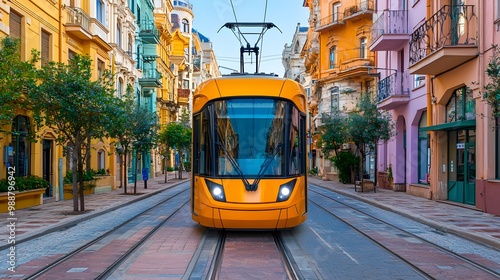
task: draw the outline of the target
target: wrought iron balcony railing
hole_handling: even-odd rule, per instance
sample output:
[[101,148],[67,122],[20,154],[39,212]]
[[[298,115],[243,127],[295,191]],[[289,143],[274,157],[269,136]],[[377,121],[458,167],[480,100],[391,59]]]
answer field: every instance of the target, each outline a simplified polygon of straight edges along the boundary
[[408,34],[408,24],[407,26],[408,11],[404,10],[386,10],[378,17],[374,23],[371,28],[371,40],[375,41],[381,36],[387,34]]
[[332,14],[331,14],[328,16],[321,19],[320,18],[319,27],[316,29],[321,29],[327,26],[336,25],[334,24],[339,24],[343,23],[343,13],[337,12]]
[[393,96],[402,96],[407,95],[410,93],[404,90],[404,85],[406,85],[406,81],[408,78],[408,73],[404,72],[405,73],[397,72],[390,75],[380,80],[378,84],[377,101],[381,102],[386,99]]
[[359,13],[373,12],[374,10],[374,1],[372,0],[361,0],[363,1],[358,1],[358,3],[359,4],[348,7],[344,10],[343,18],[346,19],[355,15]]
[[80,8],[76,7],[67,7],[67,24],[77,25],[80,26],[87,31],[90,32],[90,17],[85,11]]
[[409,54],[410,65],[417,63],[437,50],[447,46],[466,46],[477,45],[478,28],[477,27],[477,15],[475,14],[473,5],[445,5],[437,12],[411,34]]

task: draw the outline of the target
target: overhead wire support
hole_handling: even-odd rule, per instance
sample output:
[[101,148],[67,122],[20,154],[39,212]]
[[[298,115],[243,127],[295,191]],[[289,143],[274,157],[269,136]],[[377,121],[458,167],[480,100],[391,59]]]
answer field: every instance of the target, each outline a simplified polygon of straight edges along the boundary
[[[256,56],[256,69],[255,73],[258,73],[259,67],[259,49],[258,44],[262,39],[265,34],[269,29],[274,28],[278,29],[282,34],[282,32],[276,25],[270,22],[228,22],[221,27],[217,32],[218,32],[225,27],[232,30],[235,35],[239,40],[241,45],[240,50],[240,72],[244,74],[244,53],[250,53],[248,54],[254,53]],[[257,40],[252,48],[250,44],[246,37],[246,36],[250,35],[258,35]],[[262,28],[260,32],[243,32],[240,28],[258,28]],[[239,38],[243,38],[246,44],[245,45],[241,44],[241,39]],[[238,36],[237,37],[236,32],[238,32]]]

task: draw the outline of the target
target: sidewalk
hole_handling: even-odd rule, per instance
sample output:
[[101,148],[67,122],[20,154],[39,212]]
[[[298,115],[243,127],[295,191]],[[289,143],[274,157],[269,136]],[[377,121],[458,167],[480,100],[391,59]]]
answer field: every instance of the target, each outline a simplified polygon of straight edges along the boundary
[[[352,197],[411,218],[446,232],[452,233],[487,244],[500,250],[500,217],[474,210],[469,208],[426,199],[409,195],[403,192],[396,192],[384,189],[377,189],[377,192],[354,192],[354,185],[322,180],[316,177],[309,177],[309,184],[325,187],[347,196]],[[190,179],[190,173],[182,173],[183,180],[175,179],[174,173],[168,175],[168,183],[164,183],[164,175],[148,180],[148,188],[144,189],[143,181],[137,181],[137,192],[142,195],[123,195],[123,188],[118,188],[110,192],[85,196],[85,206],[87,213],[78,215],[67,214],[73,210],[73,200],[47,202],[39,206],[15,211],[16,225],[16,242],[35,237],[48,230],[53,231],[76,224],[106,211],[110,211],[122,205],[150,196],[155,193]],[[7,213],[0,213],[0,249],[8,248],[7,239],[9,235],[9,222]],[[127,189],[129,193],[133,191],[133,183],[128,185]]]
[[[127,184],[127,192],[130,195],[124,195],[124,188],[118,188],[109,192],[94,194],[85,196],[85,207],[86,213],[76,215],[71,213],[73,210],[73,199],[69,200],[57,201],[50,199],[42,205],[23,209],[15,210],[15,238],[16,242],[35,237],[42,234],[46,231],[56,231],[63,228],[68,227],[98,215],[103,212],[111,211],[122,205],[131,203],[138,200],[146,198],[165,189],[186,181],[190,179],[190,173],[183,172],[182,176],[182,180],[176,179],[176,174],[172,172],[168,174],[168,182],[164,183],[165,179],[164,175],[159,176],[148,180],[147,185],[147,189],[144,189],[144,181],[137,181],[137,191],[138,195],[133,195],[134,183]],[[7,218],[13,218],[6,213],[0,213],[0,250],[8,248],[7,239],[8,239],[10,230],[8,226],[11,221]]]
[[445,232],[452,233],[466,238],[484,243],[500,250],[500,216],[484,213],[466,206],[456,205],[442,201],[435,201],[406,194],[405,192],[395,192],[391,190],[377,188],[376,192],[370,191],[366,192],[355,192],[353,184],[343,184],[338,182],[324,181],[317,177],[308,177],[308,184],[320,186],[331,189],[341,194],[358,199],[381,208],[397,213]]

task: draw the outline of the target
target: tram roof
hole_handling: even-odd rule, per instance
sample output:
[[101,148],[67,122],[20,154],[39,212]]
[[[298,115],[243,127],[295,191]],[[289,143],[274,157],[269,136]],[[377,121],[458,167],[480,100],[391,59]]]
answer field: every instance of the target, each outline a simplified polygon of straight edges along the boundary
[[305,92],[301,85],[290,79],[278,77],[277,75],[260,73],[251,74],[243,73],[234,73],[236,74],[226,75],[208,80],[199,85],[193,96],[193,111],[197,112],[210,100],[227,97],[279,97],[292,100],[301,111],[305,111]]

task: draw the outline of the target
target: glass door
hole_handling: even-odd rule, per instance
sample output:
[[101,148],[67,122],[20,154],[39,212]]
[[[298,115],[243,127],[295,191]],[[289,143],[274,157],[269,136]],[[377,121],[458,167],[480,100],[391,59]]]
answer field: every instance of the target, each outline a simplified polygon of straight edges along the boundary
[[466,161],[465,168],[464,191],[464,204],[475,205],[475,190],[476,170],[476,166],[475,143],[467,143],[465,147],[465,157]]

